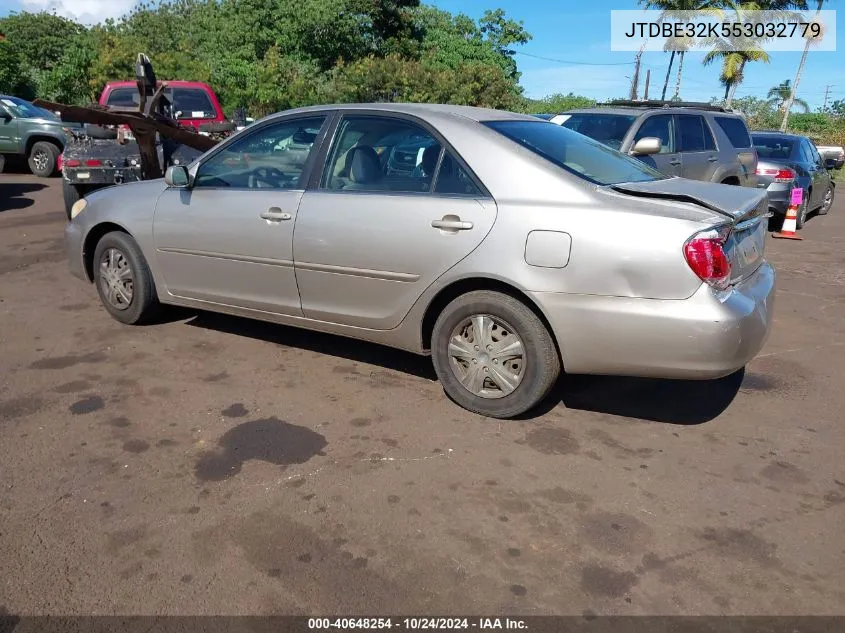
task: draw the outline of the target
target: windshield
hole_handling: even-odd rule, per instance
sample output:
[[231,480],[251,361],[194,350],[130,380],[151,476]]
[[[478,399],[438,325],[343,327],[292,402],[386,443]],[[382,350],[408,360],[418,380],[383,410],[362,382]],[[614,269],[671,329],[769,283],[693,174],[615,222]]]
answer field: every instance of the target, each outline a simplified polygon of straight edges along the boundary
[[636,119],[636,116],[604,113],[575,113],[561,115],[566,118],[561,124],[565,127],[590,137],[615,149],[621,148],[624,137]]
[[487,122],[486,125],[556,165],[577,176],[599,185],[610,185],[628,182],[639,182],[666,179],[665,175],[641,162],[590,138],[558,125],[537,121],[503,121]]
[[[200,88],[174,88],[165,91],[164,95],[172,105],[172,109],[177,119],[216,119],[216,113],[212,103],[206,91]],[[140,99],[136,88],[117,88],[110,91],[106,105],[122,107],[137,107]]]
[[3,97],[0,101],[7,109],[9,113],[17,118],[43,118],[57,120],[58,118],[54,113],[36,106],[31,103],[21,99],[13,97]]
[[766,159],[789,159],[792,154],[793,148],[797,140],[793,137],[776,136],[768,135],[753,135],[752,139],[754,147],[757,151],[759,158]]

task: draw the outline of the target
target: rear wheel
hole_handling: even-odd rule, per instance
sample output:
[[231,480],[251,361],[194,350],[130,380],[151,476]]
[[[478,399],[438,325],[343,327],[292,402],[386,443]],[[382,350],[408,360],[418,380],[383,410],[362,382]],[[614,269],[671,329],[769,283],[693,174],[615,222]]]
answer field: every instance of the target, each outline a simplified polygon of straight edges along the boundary
[[57,161],[60,151],[58,147],[52,143],[45,141],[40,141],[33,144],[29,154],[28,160],[29,168],[34,175],[45,178],[53,176],[57,170]]
[[457,298],[447,305],[435,323],[432,339],[432,357],[436,373],[446,393],[459,405],[471,411],[493,418],[511,418],[532,409],[546,397],[558,378],[561,368],[555,344],[549,331],[535,313],[517,299],[499,292],[473,291]]
[[139,246],[130,235],[120,232],[112,232],[103,236],[98,243],[94,253],[93,266],[93,275],[100,299],[103,305],[113,318],[125,324],[138,324],[153,317],[158,311],[159,307],[151,274]]
[[819,215],[824,215],[828,214],[832,206],[835,192],[833,185],[829,185],[824,197],[822,205],[819,209],[818,212]]

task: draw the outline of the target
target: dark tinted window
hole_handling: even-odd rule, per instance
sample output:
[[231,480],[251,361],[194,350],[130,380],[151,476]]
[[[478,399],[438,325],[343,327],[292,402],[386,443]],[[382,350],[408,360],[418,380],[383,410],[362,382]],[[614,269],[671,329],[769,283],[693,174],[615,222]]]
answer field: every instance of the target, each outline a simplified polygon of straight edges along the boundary
[[565,127],[590,137],[615,149],[620,149],[624,138],[634,121],[636,117],[632,116],[601,113],[576,113],[571,115],[563,114],[568,118],[561,124]]
[[444,155],[437,174],[434,190],[435,193],[446,194],[481,195],[479,189],[451,153],[447,151]]
[[661,148],[660,153],[672,153],[676,151],[673,136],[673,117],[670,115],[656,115],[648,118],[639,129],[634,138],[634,144],[642,138],[651,137],[655,137],[661,139]]
[[748,129],[744,121],[736,117],[727,117],[717,116],[713,118],[725,133],[734,148],[750,148],[752,145]]
[[[164,96],[171,102],[173,112],[179,119],[214,119],[216,115],[213,105],[207,93],[199,88],[176,88],[165,91]],[[137,88],[117,88],[110,91],[106,105],[122,107],[137,107],[140,101]]]
[[811,163],[811,164],[815,162],[813,158],[812,153],[807,142],[801,139],[800,146],[801,160],[807,163]]
[[607,185],[629,182],[651,181],[667,178],[664,175],[641,162],[590,138],[559,125],[550,125],[542,121],[496,121],[486,123],[487,126],[552,163],[577,176],[600,185]]
[[[768,135],[753,135],[752,137],[754,146],[760,158],[765,159],[785,160],[793,157],[793,152],[797,149],[795,146],[796,139],[791,137]],[[796,156],[800,155],[796,152]]]
[[680,143],[679,151],[684,152],[690,152],[707,151],[715,149],[715,143],[712,134],[703,117],[695,115],[677,115],[678,128]]

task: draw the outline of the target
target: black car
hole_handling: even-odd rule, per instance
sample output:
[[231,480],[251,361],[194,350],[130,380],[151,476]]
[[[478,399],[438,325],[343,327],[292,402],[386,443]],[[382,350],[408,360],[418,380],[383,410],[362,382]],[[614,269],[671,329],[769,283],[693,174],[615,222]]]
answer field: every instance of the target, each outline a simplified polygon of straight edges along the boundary
[[758,186],[767,188],[770,211],[777,215],[784,215],[789,205],[792,188],[799,188],[803,189],[803,201],[798,210],[797,228],[801,228],[809,214],[817,210],[820,216],[827,214],[832,206],[836,186],[827,170],[835,167],[835,159],[823,159],[812,141],[805,136],[776,132],[754,131],[752,135],[752,141],[758,155],[758,164],[757,168]]

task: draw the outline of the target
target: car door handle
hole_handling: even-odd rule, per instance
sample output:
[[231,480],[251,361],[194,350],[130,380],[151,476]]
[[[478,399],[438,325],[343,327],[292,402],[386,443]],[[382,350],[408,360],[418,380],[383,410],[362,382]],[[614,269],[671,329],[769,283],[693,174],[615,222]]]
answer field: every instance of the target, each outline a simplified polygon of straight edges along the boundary
[[708,162],[716,162],[720,159],[718,157],[714,156],[709,158],[708,157]]
[[438,229],[455,231],[464,230],[471,230],[474,226],[472,222],[462,221],[458,219],[457,220],[449,219],[441,219],[431,221],[431,226]]
[[289,213],[283,212],[280,208],[276,207],[272,207],[267,210],[261,213],[260,216],[263,219],[271,221],[279,221],[290,220],[293,216]]
[[680,160],[673,160],[668,162],[670,163],[668,164],[675,166],[682,164]]

